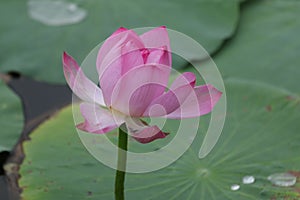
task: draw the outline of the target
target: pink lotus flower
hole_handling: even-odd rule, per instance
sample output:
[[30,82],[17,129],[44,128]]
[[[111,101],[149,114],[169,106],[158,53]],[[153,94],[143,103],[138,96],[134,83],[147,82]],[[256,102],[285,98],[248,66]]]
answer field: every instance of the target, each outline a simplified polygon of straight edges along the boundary
[[80,106],[80,110],[85,121],[77,126],[77,128],[86,132],[102,134],[111,131],[125,123],[129,134],[138,141],[142,143],[148,143],[156,139],[163,138],[167,135],[156,126],[150,126],[140,119],[144,117],[163,117],[175,119],[179,119],[197,117],[209,113],[213,108],[220,98],[222,93],[210,85],[195,86],[196,78],[194,74],[189,72],[183,73],[175,80],[167,91],[166,90],[171,69],[171,54],[170,43],[167,31],[165,27],[158,27],[147,32],[139,36],[134,31],[120,28],[107,39],[99,50],[97,60],[97,67],[100,88],[86,77],[79,66],[74,59],[64,52],[63,57],[63,64],[65,77],[71,89],[83,102]]

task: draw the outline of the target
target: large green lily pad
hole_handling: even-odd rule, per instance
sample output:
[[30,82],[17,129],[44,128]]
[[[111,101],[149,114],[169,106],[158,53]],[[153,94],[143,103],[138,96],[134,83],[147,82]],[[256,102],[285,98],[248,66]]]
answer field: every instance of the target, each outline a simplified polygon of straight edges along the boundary
[[259,1],[248,1],[242,8],[240,24],[235,35],[219,53],[214,59],[220,70],[224,76],[241,78],[245,79],[262,81],[280,87],[288,89],[299,94],[300,92],[299,81],[300,73],[299,60],[300,42],[299,38],[300,32],[300,20],[296,20],[300,17],[300,1],[290,0],[283,1],[281,0],[261,0]]
[[62,71],[61,57],[62,51],[67,51],[79,61],[83,60],[90,50],[109,36],[114,31],[121,26],[129,28],[146,27],[152,27],[165,25],[169,28],[182,32],[190,36],[199,42],[210,52],[214,52],[220,45],[224,39],[229,37],[233,34],[238,20],[239,12],[239,1],[235,0],[224,1],[214,0],[161,1],[159,0],[150,1],[146,0],[134,1],[133,0],[127,1],[120,0],[116,1],[99,1],[95,0],[81,1],[73,1],[78,2],[80,7],[87,10],[88,14],[85,20],[77,24],[57,27],[47,26],[29,18],[27,7],[27,1],[19,0],[5,0],[1,2],[0,13],[0,71],[16,70],[34,78],[40,80],[45,80],[51,82],[65,82]]
[[0,114],[1,112],[0,119],[0,125],[1,129],[0,134],[0,152],[3,151],[10,151],[17,142],[22,130],[23,122],[23,116],[21,102],[17,95],[5,85],[5,84],[1,79],[0,82]]
[[[275,196],[288,195],[292,198],[297,195],[293,188],[281,188],[273,186],[266,180],[269,175],[278,172],[294,171],[300,168],[299,146],[300,134],[299,136],[300,98],[289,93],[263,84],[234,80],[226,81],[228,100],[227,122],[218,144],[208,156],[200,160],[197,155],[208,124],[209,115],[200,122],[201,129],[191,148],[177,161],[171,165],[159,171],[143,174],[127,174],[126,185],[126,199],[193,199],[226,200],[270,199]],[[26,157],[20,169],[21,178],[18,185],[23,188],[22,197],[26,199],[36,200],[43,199],[47,200],[58,199],[113,199],[113,191],[114,171],[95,160],[86,150],[81,143],[74,126],[71,106],[67,107],[55,116],[36,129],[31,135],[31,140],[24,143],[24,150]],[[254,175],[257,181],[250,185],[242,185],[241,180],[244,175]],[[229,190],[232,184],[241,184],[241,190],[235,191]],[[144,147],[140,144],[134,144],[140,148]],[[156,146],[155,142],[151,145]]]

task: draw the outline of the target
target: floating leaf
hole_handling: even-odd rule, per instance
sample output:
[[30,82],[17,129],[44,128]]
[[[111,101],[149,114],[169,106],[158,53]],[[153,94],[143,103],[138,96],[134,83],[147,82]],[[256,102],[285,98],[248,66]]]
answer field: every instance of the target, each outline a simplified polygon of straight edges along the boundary
[[23,122],[23,116],[21,102],[17,95],[5,85],[5,84],[1,79],[0,82],[0,114],[1,112],[0,119],[0,125],[1,129],[0,134],[0,152],[3,151],[8,151],[12,150],[12,149],[17,142],[22,130]]
[[224,76],[261,81],[299,93],[300,93],[299,81],[300,73],[299,60],[300,42],[299,38],[300,30],[300,20],[296,20],[300,15],[300,1],[292,0],[283,1],[281,0],[263,0],[259,1],[249,1],[244,4],[242,8],[240,24],[235,35],[219,53],[214,59],[221,72]]
[[[144,174],[127,174],[126,183],[126,199],[191,199],[227,200],[238,199],[242,200],[253,199],[270,199],[276,195],[288,195],[293,198],[298,194],[291,188],[282,188],[273,186],[267,179],[270,174],[292,170],[296,171],[300,167],[299,146],[300,134],[299,136],[300,98],[289,93],[263,84],[234,80],[226,81],[228,100],[228,109],[226,125],[219,141],[213,151],[203,159],[198,159],[198,152],[208,124],[209,115],[200,121],[200,130],[191,148],[177,161],[164,169]],[[20,169],[21,178],[19,183],[23,189],[22,198],[32,200],[47,199],[113,199],[113,184],[115,171],[103,165],[97,161],[89,154],[81,143],[74,126],[72,111],[71,107],[67,107],[58,114],[37,128],[31,135],[31,140],[24,143],[24,150],[26,157]],[[242,184],[242,178],[247,175],[255,176],[255,183],[241,186],[240,190],[234,191],[230,190],[231,184]],[[135,144],[137,148],[143,148],[142,144]]]

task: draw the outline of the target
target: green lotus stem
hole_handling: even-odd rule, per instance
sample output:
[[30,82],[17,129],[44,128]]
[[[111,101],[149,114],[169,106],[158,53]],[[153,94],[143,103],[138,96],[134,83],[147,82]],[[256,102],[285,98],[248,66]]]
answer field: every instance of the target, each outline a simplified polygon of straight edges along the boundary
[[115,179],[115,200],[124,200],[124,187],[126,168],[127,154],[127,150],[128,136],[126,132],[120,127],[119,130],[118,147],[117,169]]

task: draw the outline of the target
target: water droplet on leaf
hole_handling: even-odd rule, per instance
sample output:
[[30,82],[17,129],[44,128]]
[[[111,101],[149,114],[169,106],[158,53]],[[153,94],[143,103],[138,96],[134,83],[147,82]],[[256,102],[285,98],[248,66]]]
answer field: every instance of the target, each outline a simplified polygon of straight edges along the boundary
[[232,184],[234,185],[231,185],[231,189],[232,191],[236,191],[240,189],[240,185],[236,184]]
[[242,180],[243,184],[251,184],[255,182],[255,180],[254,176],[244,176]]
[[81,21],[86,17],[87,13],[84,9],[78,7],[77,4],[61,0],[29,0],[28,3],[28,8],[29,16],[33,19],[47,25],[52,26],[58,26],[78,23],[79,22]]
[[289,173],[277,173],[270,175],[268,178],[269,181],[273,184],[277,186],[285,187],[289,187],[295,185],[296,183],[297,178],[293,175]]

